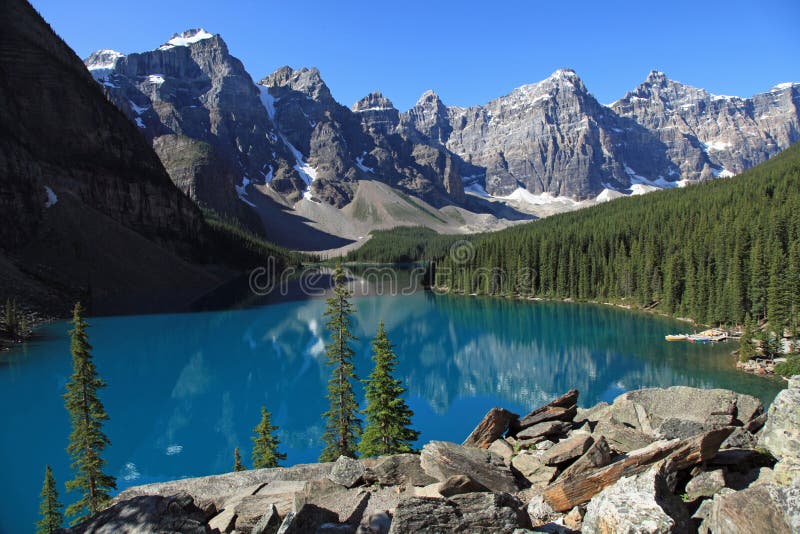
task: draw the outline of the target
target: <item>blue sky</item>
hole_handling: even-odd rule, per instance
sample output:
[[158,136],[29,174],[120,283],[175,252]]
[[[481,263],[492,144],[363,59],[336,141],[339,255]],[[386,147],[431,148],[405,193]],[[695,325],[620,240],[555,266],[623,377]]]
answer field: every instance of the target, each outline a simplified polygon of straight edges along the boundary
[[615,100],[641,82],[651,69],[662,70],[671,78],[721,94],[749,96],[785,81],[800,81],[800,4],[798,0],[630,2],[512,0],[491,2],[415,0],[393,2],[369,1],[177,0],[32,0],[33,5],[82,58],[98,48],[111,48],[126,53],[153,49],[183,29],[201,27],[223,36],[233,55],[241,59],[256,81],[282,65],[318,67],[336,99],[348,106],[372,90],[380,90],[402,110],[409,108],[426,89],[434,89],[448,105],[476,105],[507,93],[516,86],[541,80],[560,67],[574,68],[592,93],[604,104]]

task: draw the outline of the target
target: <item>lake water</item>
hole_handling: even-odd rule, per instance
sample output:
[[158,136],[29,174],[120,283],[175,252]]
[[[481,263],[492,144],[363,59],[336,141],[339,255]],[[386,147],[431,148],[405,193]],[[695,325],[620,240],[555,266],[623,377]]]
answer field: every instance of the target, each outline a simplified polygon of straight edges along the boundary
[[[408,389],[408,401],[415,413],[414,422],[423,443],[433,439],[461,442],[489,408],[499,405],[522,414],[573,387],[579,388],[582,407],[609,400],[626,390],[640,387],[682,385],[729,388],[758,396],[768,404],[782,385],[779,381],[748,375],[734,370],[733,344],[697,345],[664,342],[664,334],[688,329],[685,324],[645,314],[598,305],[511,301],[487,298],[444,296],[421,292],[406,296],[369,296],[355,299],[357,344],[356,371],[363,378],[370,370],[369,340],[383,318],[400,360],[398,373]],[[325,365],[323,319],[324,299],[285,302],[241,310],[184,314],[91,318],[89,334],[98,371],[109,385],[101,395],[111,419],[105,427],[112,442],[105,455],[121,489],[150,482],[231,471],[234,447],[239,446],[248,464],[252,430],[258,422],[262,404],[272,411],[288,464],[315,461],[319,451],[328,371]],[[70,426],[61,396],[71,371],[67,322],[43,326],[40,338],[11,353],[0,354],[0,400],[4,413],[4,427],[0,441],[0,533],[33,532],[45,463],[53,465],[62,501],[70,501],[62,486],[71,475],[65,449]]]

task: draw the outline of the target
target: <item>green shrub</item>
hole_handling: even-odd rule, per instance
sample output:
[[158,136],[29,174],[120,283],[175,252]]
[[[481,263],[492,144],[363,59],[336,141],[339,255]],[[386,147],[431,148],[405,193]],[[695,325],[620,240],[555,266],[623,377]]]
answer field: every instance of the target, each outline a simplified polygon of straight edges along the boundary
[[800,375],[800,354],[795,354],[787,357],[785,362],[778,363],[775,367],[775,373],[782,376],[788,377],[796,375]]

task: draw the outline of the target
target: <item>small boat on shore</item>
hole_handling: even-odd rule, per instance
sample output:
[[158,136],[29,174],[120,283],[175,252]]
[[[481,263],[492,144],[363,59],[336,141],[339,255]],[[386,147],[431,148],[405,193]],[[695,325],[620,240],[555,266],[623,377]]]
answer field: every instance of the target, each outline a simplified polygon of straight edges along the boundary
[[727,332],[719,329],[710,329],[699,333],[689,334],[673,334],[665,336],[665,340],[669,342],[678,341],[687,341],[691,343],[709,343],[721,341],[728,338]]

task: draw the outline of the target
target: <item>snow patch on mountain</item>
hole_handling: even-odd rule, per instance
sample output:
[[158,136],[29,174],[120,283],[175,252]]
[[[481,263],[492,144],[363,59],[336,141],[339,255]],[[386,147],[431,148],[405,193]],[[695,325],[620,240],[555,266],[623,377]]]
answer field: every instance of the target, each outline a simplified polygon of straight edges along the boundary
[[559,196],[555,196],[548,192],[539,194],[535,194],[522,187],[518,187],[515,191],[508,195],[503,197],[495,197],[505,200],[517,201],[534,205],[545,205],[560,204],[568,206],[574,206],[579,202],[567,197]]
[[707,143],[703,143],[704,150],[707,152],[712,151],[723,151],[728,149],[734,146],[730,142],[726,142],[715,140],[716,141],[711,141]]
[[203,40],[212,38],[214,36],[203,29],[192,29],[176,34],[166,43],[158,48],[158,50],[168,50],[175,47],[185,47]]
[[369,173],[374,173],[374,169],[370,167],[365,166],[363,163],[364,159],[367,154],[365,151],[362,155],[356,158],[356,166],[363,171]]
[[140,115],[146,111],[150,109],[150,106],[144,106],[146,107],[139,106],[131,100],[129,100],[129,103],[134,112],[138,115]]
[[256,84],[257,89],[258,88],[262,104],[266,110],[268,115],[270,119],[274,122],[275,118],[275,104],[278,100],[269,93],[269,88],[265,87],[266,86]]
[[464,192],[472,194],[484,198],[493,198],[485,189],[479,182],[474,182],[470,184],[465,186],[464,187]]
[[594,199],[599,203],[607,202],[627,195],[614,189],[606,188]]
[[164,83],[165,79],[163,74],[151,74],[146,76],[148,83],[150,83],[156,85],[160,85]]
[[[293,167],[300,175],[301,177],[308,186],[317,178],[317,172],[314,167],[306,163],[301,152],[284,137],[286,136],[280,135],[283,142],[293,155],[297,163]],[[305,192],[308,193],[309,189]]]
[[796,82],[783,82],[785,83],[780,83],[776,85],[772,88],[770,92],[782,91],[788,89],[790,89],[796,86],[800,86],[800,83]]
[[246,198],[248,194],[246,190],[247,187],[251,182],[247,176],[243,176],[241,185],[235,185],[235,188],[238,198],[245,203],[252,207],[257,207]]

